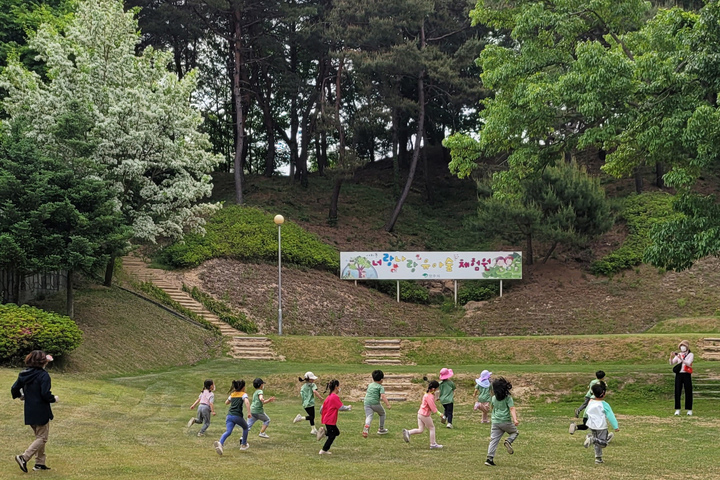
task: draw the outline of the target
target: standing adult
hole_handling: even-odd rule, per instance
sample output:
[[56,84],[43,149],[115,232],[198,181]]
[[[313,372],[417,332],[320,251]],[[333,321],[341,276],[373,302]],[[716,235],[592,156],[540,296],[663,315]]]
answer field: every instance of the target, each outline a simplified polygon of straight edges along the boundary
[[673,352],[669,361],[671,365],[674,365],[673,370],[675,373],[675,411],[674,415],[680,415],[681,401],[681,396],[683,388],[685,389],[685,408],[687,411],[687,415],[692,416],[693,394],[691,374],[693,370],[692,365],[695,357],[689,348],[689,343],[686,339],[679,343],[679,352]]
[[58,401],[58,397],[51,394],[51,379],[45,368],[48,363],[53,360],[51,356],[40,350],[35,350],[26,356],[25,361],[27,368],[20,373],[17,380],[11,388],[12,399],[19,398],[24,401],[24,414],[25,424],[31,426],[35,434],[35,439],[23,454],[14,456],[23,472],[28,472],[27,463],[32,457],[37,456],[33,470],[49,470],[46,464],[45,446],[48,440],[49,428],[49,422],[53,417],[50,404]]

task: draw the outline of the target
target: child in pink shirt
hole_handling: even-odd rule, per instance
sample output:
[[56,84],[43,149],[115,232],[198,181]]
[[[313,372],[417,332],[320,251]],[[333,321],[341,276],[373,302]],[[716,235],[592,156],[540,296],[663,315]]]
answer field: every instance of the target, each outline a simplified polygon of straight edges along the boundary
[[423,433],[426,427],[429,429],[430,439],[430,449],[440,449],[444,447],[436,443],[435,428],[433,421],[431,417],[431,413],[435,413],[442,417],[442,413],[437,410],[434,393],[439,387],[439,383],[434,380],[429,382],[427,392],[423,397],[417,417],[418,421],[418,428],[410,430],[404,429],[402,432],[404,441],[409,443],[410,435]]
[[343,405],[338,396],[340,390],[339,381],[334,379],[326,385],[326,391],[330,391],[323,404],[321,420],[325,427],[320,428],[317,435],[319,441],[323,436],[327,436],[327,440],[319,453],[321,455],[331,454],[330,448],[336,437],[341,434],[337,426],[338,411]]

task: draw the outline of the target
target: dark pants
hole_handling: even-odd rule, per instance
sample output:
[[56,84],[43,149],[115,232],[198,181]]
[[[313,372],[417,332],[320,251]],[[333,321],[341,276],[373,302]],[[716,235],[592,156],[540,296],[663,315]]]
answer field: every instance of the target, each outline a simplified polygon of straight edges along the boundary
[[693,394],[691,374],[687,373],[677,373],[675,377],[675,409],[678,410],[681,408],[681,395],[683,387],[685,388],[685,410],[692,410],[693,402]]
[[446,417],[447,423],[452,423],[453,419],[453,413],[454,403],[450,403],[446,404],[443,404],[444,410],[444,416]]
[[315,426],[315,408],[316,407],[312,406],[310,407],[306,407],[305,410],[307,413],[307,417],[306,415],[305,420],[308,420],[311,426]]
[[336,437],[340,435],[340,432],[337,425],[325,425],[327,439],[322,449],[322,450],[326,452],[330,450],[332,444]]
[[576,429],[579,430],[588,430],[589,428],[586,423],[587,423],[588,417],[583,417],[583,421],[582,424],[576,425]]

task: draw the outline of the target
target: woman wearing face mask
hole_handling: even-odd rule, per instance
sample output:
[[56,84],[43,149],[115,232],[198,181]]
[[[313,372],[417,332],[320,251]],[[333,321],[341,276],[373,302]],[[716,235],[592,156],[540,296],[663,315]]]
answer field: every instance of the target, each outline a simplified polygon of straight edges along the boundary
[[679,352],[673,352],[669,361],[671,365],[674,365],[673,370],[676,374],[675,379],[675,416],[680,415],[681,395],[684,386],[685,391],[685,407],[687,411],[687,415],[692,416],[693,395],[691,375],[693,370],[692,365],[695,356],[690,351],[688,341],[684,340],[679,343]]

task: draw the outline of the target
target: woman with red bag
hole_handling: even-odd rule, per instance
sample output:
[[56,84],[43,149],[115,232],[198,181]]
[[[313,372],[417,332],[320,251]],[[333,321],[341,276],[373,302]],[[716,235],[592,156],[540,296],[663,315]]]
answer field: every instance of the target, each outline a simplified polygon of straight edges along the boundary
[[687,411],[687,415],[692,416],[693,395],[691,374],[693,370],[692,365],[695,357],[689,348],[689,342],[686,340],[682,340],[679,345],[680,352],[673,352],[669,361],[671,365],[674,365],[673,370],[675,373],[675,415],[680,415],[681,397],[683,386],[685,390],[685,407]]

